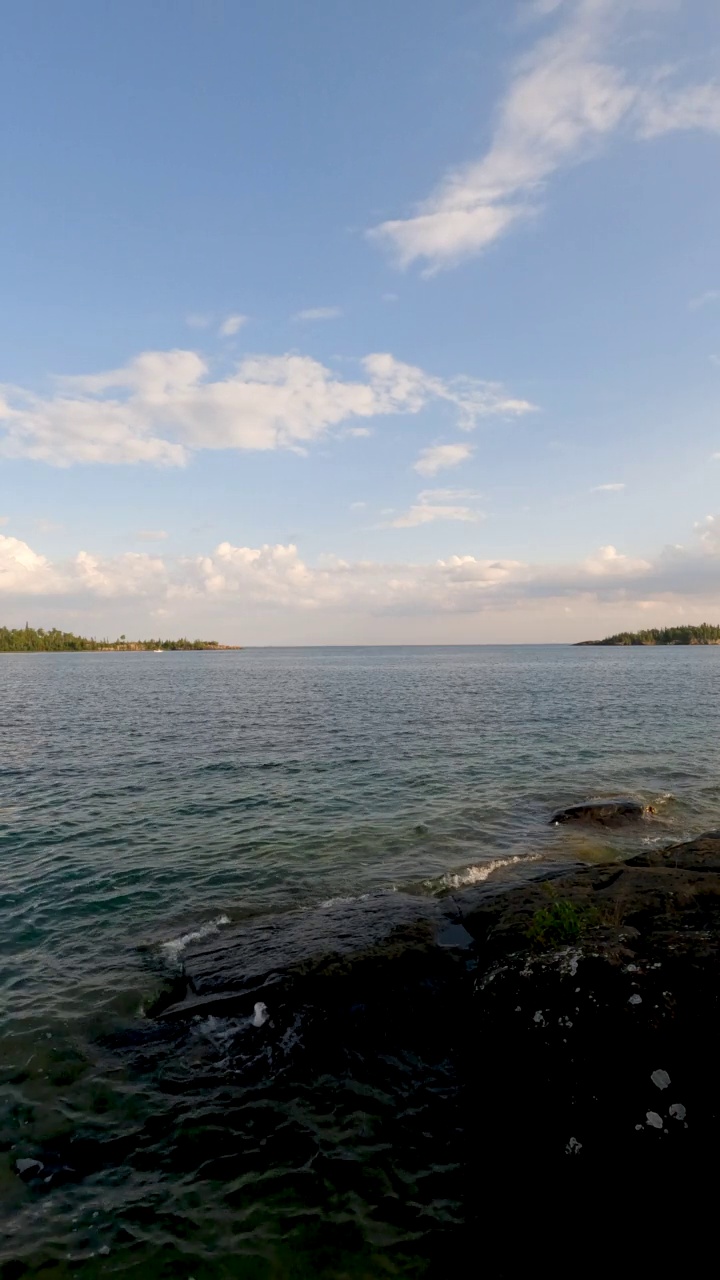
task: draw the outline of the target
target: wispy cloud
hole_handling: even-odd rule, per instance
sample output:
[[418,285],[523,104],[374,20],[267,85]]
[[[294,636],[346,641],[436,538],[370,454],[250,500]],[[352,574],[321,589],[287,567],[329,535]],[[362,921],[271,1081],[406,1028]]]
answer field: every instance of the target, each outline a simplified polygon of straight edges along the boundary
[[7,515],[2,515],[4,516],[0,516],[0,527],[6,527],[9,523],[11,518]]
[[185,318],[186,323],[190,328],[199,329],[204,329],[209,327],[213,321],[212,315],[203,313],[190,313]]
[[534,409],[529,402],[511,397],[499,384],[466,378],[443,380],[382,352],[368,355],[361,362],[363,380],[343,380],[315,359],[297,354],[252,356],[241,361],[230,376],[212,381],[206,361],[194,350],[144,352],[123,367],[99,373],[59,379],[57,393],[46,398],[18,387],[0,387],[0,456],[30,458],[63,467],[74,463],[184,465],[195,449],[281,450],[302,450],[336,427],[391,415],[416,415],[432,402],[447,402],[455,411],[458,426],[468,431],[489,415],[521,415]]
[[343,314],[342,309],[336,306],[327,306],[304,309],[298,312],[292,318],[298,321],[317,321],[330,320],[338,318]]
[[135,537],[136,541],[153,542],[167,540],[168,534],[165,530],[159,529],[141,529],[136,532]]
[[414,464],[414,469],[420,474],[430,476],[435,474],[440,470],[452,468],[467,460],[473,454],[473,445],[462,443],[429,446],[422,450],[417,460]]
[[649,139],[674,130],[697,129],[720,132],[720,83],[679,83],[674,67],[648,65],[634,75],[616,61],[625,51],[622,26],[632,16],[648,17],[648,0],[577,0],[567,4],[544,3],[534,6],[537,16],[555,14],[555,29],[518,61],[508,89],[500,105],[493,139],[484,157],[449,173],[412,216],[386,221],[368,233],[374,240],[390,248],[402,267],[422,259],[430,272],[482,251],[520,222],[538,214],[547,182],[558,169],[591,158],[614,133],[636,140]]
[[247,323],[248,317],[239,313],[235,313],[228,316],[221,324],[219,330],[219,334],[224,337],[231,337],[238,333],[242,326]]
[[440,521],[452,521],[474,523],[484,519],[483,514],[474,508],[464,505],[459,505],[457,498],[466,495],[468,491],[438,490],[425,490],[418,495],[418,501],[410,507],[408,511],[400,515],[390,522],[390,528],[410,528]]
[[696,310],[716,302],[720,300],[720,290],[716,289],[710,289],[689,300],[688,307],[691,310]]
[[623,482],[615,482],[613,483],[606,483],[595,486],[589,491],[593,492],[620,492],[626,488],[626,484]]

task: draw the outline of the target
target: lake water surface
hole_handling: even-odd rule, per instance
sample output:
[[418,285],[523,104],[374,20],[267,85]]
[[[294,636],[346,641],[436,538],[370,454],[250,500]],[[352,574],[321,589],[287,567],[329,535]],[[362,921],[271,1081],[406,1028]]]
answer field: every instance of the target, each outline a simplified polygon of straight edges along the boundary
[[[445,1088],[447,1066],[406,1063],[377,1070],[351,1063],[289,1077],[270,1063],[262,1081],[229,1072],[222,1019],[198,1029],[198,1050],[154,1044],[141,1061],[114,1047],[143,1025],[143,1008],[180,964],[189,935],[304,906],[322,919],[322,903],[385,889],[431,894],[491,877],[512,880],[557,861],[622,859],[644,841],[665,842],[720,826],[720,648],[483,647],[278,649],[220,653],[0,655],[0,943],[3,952],[0,1024],[3,1076],[0,1175],[6,1241],[0,1256],[8,1275],[241,1277],[422,1275],[444,1238],[464,1221],[460,1150],[420,1153],[408,1127],[402,1147],[393,1126],[428,1090]],[[639,830],[586,835],[547,823],[553,808],[589,796],[628,793],[656,806],[658,816]],[[224,1161],[207,1161],[208,1135],[215,1134]],[[44,1168],[19,1178],[18,1161],[36,1159]],[[92,1151],[79,1171],[66,1155]]]

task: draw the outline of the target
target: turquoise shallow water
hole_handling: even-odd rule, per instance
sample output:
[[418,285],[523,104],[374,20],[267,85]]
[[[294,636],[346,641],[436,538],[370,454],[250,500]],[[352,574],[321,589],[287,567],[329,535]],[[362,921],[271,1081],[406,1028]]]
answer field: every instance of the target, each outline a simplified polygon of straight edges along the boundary
[[[484,879],[529,874],[550,861],[620,859],[642,840],[667,841],[720,825],[720,649],[603,649],[526,647],[252,650],[230,653],[0,655],[0,817],[2,977],[0,1027],[5,1081],[0,1180],[8,1239],[2,1259],[10,1275],[148,1274],[247,1276],[421,1274],[422,1232],[378,1205],[361,1178],[347,1180],[347,1162],[364,1162],[392,1181],[368,1115],[383,1116],[380,1098],[351,1105],[330,1080],[302,1101],[302,1091],[263,1097],[262,1106],[280,1109],[295,1137],[273,1166],[295,1170],[292,1196],[249,1189],[268,1159],[262,1145],[233,1178],[178,1155],[177,1134],[218,1125],[218,1076],[174,1099],[160,1050],[141,1070],[108,1048],[114,1034],[141,1024],[143,1007],[181,961],[186,936],[254,916],[395,887],[427,893]],[[658,817],[639,831],[586,835],[547,825],[552,808],[584,797],[620,792],[656,804]],[[51,1175],[47,1186],[20,1180],[16,1165],[82,1134],[100,1133],[106,1154],[83,1179]],[[291,1153],[308,1144],[326,1155],[324,1223],[352,1221],[358,1233],[350,1247],[340,1233],[329,1253],[311,1222],[318,1191],[297,1191],[303,1161]],[[428,1238],[463,1215],[448,1173],[446,1210],[432,1210]],[[247,1144],[249,1100],[243,1092],[231,1130]],[[215,1067],[222,1061],[222,1027],[213,1027]],[[347,1153],[341,1177],[332,1152]],[[435,1185],[426,1203],[445,1201]]]

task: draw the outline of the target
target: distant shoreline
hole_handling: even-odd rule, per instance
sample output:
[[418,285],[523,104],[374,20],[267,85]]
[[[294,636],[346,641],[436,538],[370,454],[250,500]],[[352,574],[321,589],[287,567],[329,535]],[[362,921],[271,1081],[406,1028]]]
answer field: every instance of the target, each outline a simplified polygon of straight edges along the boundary
[[0,626],[0,652],[11,653],[66,652],[140,652],[211,651],[240,650],[242,646],[225,645],[213,640],[191,640],[184,636],[173,640],[154,638],[143,640],[128,640],[123,632],[114,642],[107,637],[101,640],[81,636],[55,628],[33,628],[26,624],[24,628],[11,628]]
[[720,645],[720,626],[703,623],[698,625],[689,625],[669,627],[660,629],[654,628],[633,632],[621,632],[601,640],[592,640],[577,642],[579,646],[611,646],[615,647],[630,646],[646,647],[665,646],[697,646]]

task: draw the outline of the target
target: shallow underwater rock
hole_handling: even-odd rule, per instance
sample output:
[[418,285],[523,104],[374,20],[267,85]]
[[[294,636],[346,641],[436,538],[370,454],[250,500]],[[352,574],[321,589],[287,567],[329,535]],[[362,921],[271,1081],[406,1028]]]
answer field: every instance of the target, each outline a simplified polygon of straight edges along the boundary
[[555,812],[550,819],[551,825],[573,822],[606,826],[613,826],[641,819],[645,812],[644,806],[633,798],[621,797],[607,800],[590,800],[573,804]]

